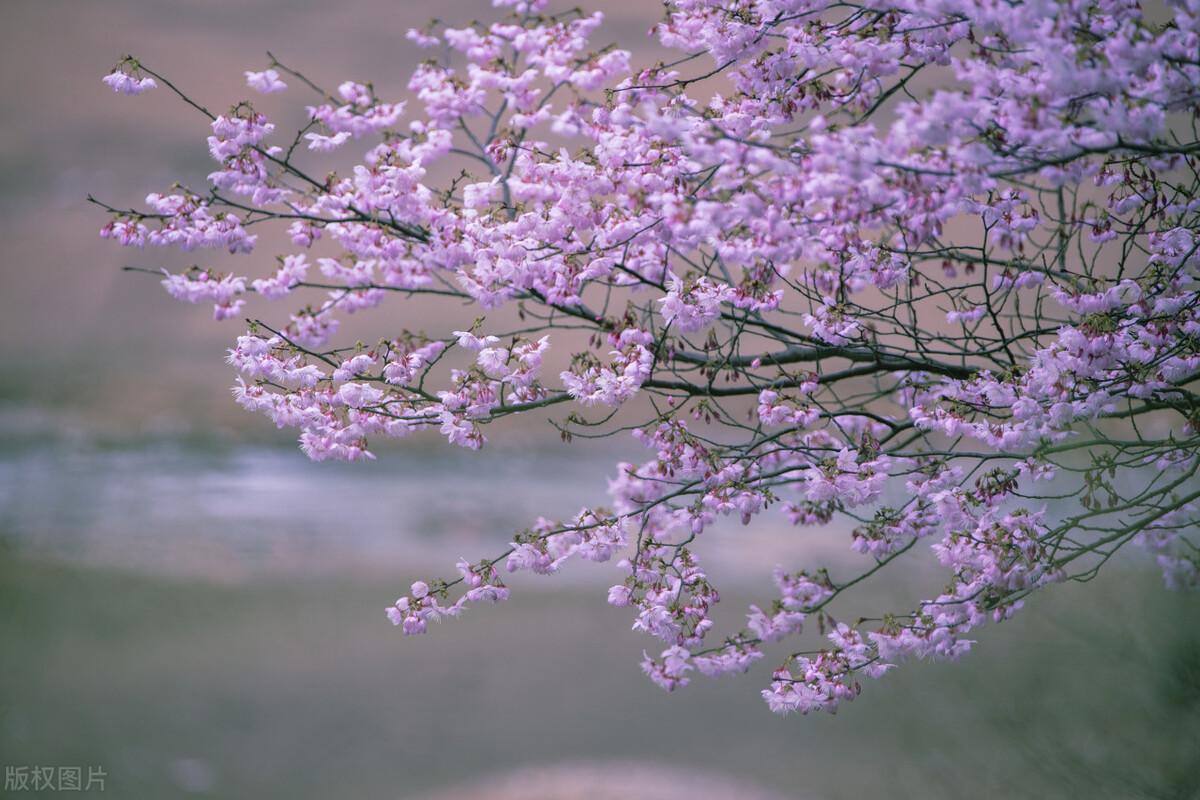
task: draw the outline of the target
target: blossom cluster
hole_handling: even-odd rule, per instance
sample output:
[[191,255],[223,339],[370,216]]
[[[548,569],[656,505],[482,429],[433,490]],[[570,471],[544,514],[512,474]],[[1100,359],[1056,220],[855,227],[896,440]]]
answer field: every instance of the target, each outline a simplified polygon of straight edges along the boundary
[[[566,407],[562,437],[630,430],[650,453],[643,463],[619,463],[608,487],[610,508],[588,507],[569,520],[538,520],[496,557],[458,564],[458,579],[418,581],[386,611],[406,635],[510,594],[496,568],[552,575],[573,558],[615,564],[619,577],[607,598],[665,650],[643,658],[643,672],[669,690],[699,675],[737,674],[782,649],[762,697],[774,712],[833,710],[905,659],[954,659],[968,651],[980,625],[1007,619],[1044,586],[1089,578],[1130,541],[1152,553],[1170,586],[1196,586],[1200,570],[1196,527],[1200,438],[1200,146],[1190,122],[1200,109],[1200,3],[1174,0],[1161,21],[1130,0],[875,1],[853,6],[809,0],[670,0],[652,35],[669,57],[639,68],[626,50],[593,44],[603,16],[575,10],[552,14],[545,0],[495,0],[507,18],[458,28],[439,23],[407,32],[411,45],[443,52],[410,75],[407,99],[380,98],[372,85],[348,80],[329,93],[279,62],[244,76],[256,93],[317,91],[305,129],[288,138],[247,99],[208,119],[209,187],[148,196],[142,209],[115,209],[100,234],[123,245],[254,252],[261,222],[286,227],[293,249],[260,274],[200,266],[162,278],[172,297],[213,304],[217,320],[241,317],[250,294],[297,308],[277,321],[255,319],[230,350],[237,403],[299,433],[301,448],[312,459],[372,459],[371,440],[435,430],[453,446],[483,448],[488,424],[514,414]],[[843,576],[811,563],[775,571],[772,593],[721,635],[720,594],[701,561],[714,522],[729,515],[748,525],[770,513],[798,527],[841,526],[862,571]],[[850,624],[833,616],[840,595],[910,553],[928,552],[945,579],[919,603]],[[373,344],[343,342],[340,320],[363,309],[418,300],[471,306],[475,321],[431,333],[391,330]],[[181,91],[130,56],[103,80],[117,92]],[[330,172],[325,153],[353,148],[357,165]]]

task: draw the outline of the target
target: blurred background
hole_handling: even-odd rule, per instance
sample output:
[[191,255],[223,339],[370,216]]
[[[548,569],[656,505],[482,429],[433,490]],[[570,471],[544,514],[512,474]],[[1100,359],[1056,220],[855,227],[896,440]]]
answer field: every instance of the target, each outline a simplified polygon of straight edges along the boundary
[[[101,768],[112,797],[502,798],[1200,797],[1200,605],[1196,597],[1165,592],[1150,560],[1131,553],[1091,584],[1060,586],[1038,596],[1014,620],[982,632],[975,653],[958,665],[910,665],[894,672],[834,717],[774,718],[757,696],[775,663],[764,661],[746,677],[698,682],[669,696],[641,676],[637,660],[656,643],[629,630],[628,612],[603,604],[612,567],[579,564],[555,579],[516,579],[510,605],[477,610],[421,640],[401,639],[382,611],[413,579],[447,573],[456,558],[491,555],[537,515],[567,514],[602,499],[615,460],[640,456],[632,442],[562,445],[543,418],[491,428],[492,445],[477,455],[453,449],[432,435],[381,449],[374,465],[311,464],[291,437],[233,406],[223,351],[241,330],[238,321],[214,325],[208,308],[171,302],[154,279],[120,272],[122,265],[179,267],[196,258],[125,250],[97,237],[106,216],[84,201],[87,194],[126,207],[178,180],[199,187],[210,170],[204,121],[162,90],[134,99],[112,95],[99,79],[130,52],[214,109],[247,97],[241,71],[266,67],[266,50],[324,84],[370,79],[384,98],[402,98],[409,71],[425,56],[402,37],[433,14],[454,23],[494,17],[486,0],[446,0],[434,7],[383,2],[6,0],[0,6],[0,569],[0,766]],[[842,531],[794,530],[782,521],[707,533],[700,552],[724,595],[717,624],[738,627],[747,602],[766,602],[761,582],[776,563],[853,570]],[[618,39],[644,60],[656,57],[646,32],[661,10],[655,4],[608,1],[600,43]],[[919,559],[882,584],[866,584],[844,616],[907,605],[936,578]],[[309,98],[291,91],[255,103],[286,126]],[[277,251],[267,240],[243,271],[265,275]],[[418,303],[405,327],[430,325],[441,311]],[[51,796],[52,792],[5,784],[4,796]]]

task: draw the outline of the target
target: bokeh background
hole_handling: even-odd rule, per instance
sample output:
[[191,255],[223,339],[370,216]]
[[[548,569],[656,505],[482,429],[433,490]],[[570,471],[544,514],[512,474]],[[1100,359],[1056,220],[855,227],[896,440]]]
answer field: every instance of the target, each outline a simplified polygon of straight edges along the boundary
[[[493,16],[483,0],[445,0],[435,6],[367,0],[317,3],[298,0],[5,0],[0,6],[0,663],[0,766],[100,766],[111,797],[403,798],[519,797],[523,798],[1200,797],[1200,607],[1195,596],[1165,593],[1149,561],[1132,553],[1091,584],[1055,587],[1007,624],[982,631],[976,652],[959,665],[911,665],[894,672],[834,717],[776,719],[757,698],[773,664],[667,696],[642,677],[636,663],[650,640],[629,631],[628,613],[603,604],[611,569],[583,564],[554,579],[517,579],[511,604],[476,611],[420,640],[401,639],[381,612],[414,578],[445,573],[456,557],[490,554],[539,514],[564,514],[601,499],[614,460],[637,455],[632,442],[563,445],[542,418],[510,424],[479,454],[465,454],[430,436],[383,449],[373,465],[310,465],[286,435],[232,405],[223,351],[241,328],[169,300],[154,280],[119,269],[192,263],[167,253],[126,251],[96,236],[106,217],[84,201],[88,192],[121,207],[180,180],[198,186],[209,169],[203,120],[161,90],[136,99],[114,96],[98,79],[130,52],[218,110],[246,96],[241,71],[266,67],[266,50],[329,86],[348,78],[373,81],[382,96],[402,97],[409,72],[425,54],[407,44],[403,32],[435,15],[455,23]],[[841,531],[801,532],[779,522],[707,533],[701,552],[725,595],[717,621],[736,626],[747,602],[766,601],[760,581],[776,563],[852,569]],[[646,60],[656,56],[646,31],[661,11],[655,3],[608,1],[601,41],[620,40]],[[909,602],[931,576],[919,559],[889,582],[865,585],[847,616]],[[296,92],[261,102],[281,122],[300,120]],[[404,326],[431,324],[443,311],[417,303]],[[246,270],[264,274],[276,251],[265,245]]]

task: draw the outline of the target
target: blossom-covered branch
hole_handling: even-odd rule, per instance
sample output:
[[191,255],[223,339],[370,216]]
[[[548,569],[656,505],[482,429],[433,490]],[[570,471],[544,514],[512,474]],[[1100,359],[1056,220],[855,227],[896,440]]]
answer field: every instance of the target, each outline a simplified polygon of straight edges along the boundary
[[[699,674],[739,673],[776,648],[781,662],[763,696],[775,712],[832,710],[904,658],[958,658],[982,623],[1009,618],[1036,589],[1066,580],[1086,581],[1130,541],[1151,551],[1171,586],[1196,586],[1200,556],[1195,536],[1200,410],[1200,132],[1200,4],[1180,0],[1158,21],[1127,0],[812,2],[808,0],[671,0],[653,35],[678,56],[639,68],[625,49],[592,45],[600,14],[549,12],[545,0],[494,0],[509,16],[492,23],[408,31],[410,43],[441,54],[412,73],[408,101],[380,98],[370,84],[345,81],[332,93],[277,59],[245,78],[255,92],[313,92],[306,126],[286,138],[247,100],[218,115],[132,56],[103,80],[125,95],[165,87],[207,118],[214,169],[205,188],[149,195],[140,210],[111,207],[102,235],[126,245],[253,252],[260,224],[286,226],[294,248],[258,278],[206,264],[162,277],[174,298],[213,303],[215,319],[241,318],[248,293],[299,308],[281,321],[255,320],[229,351],[238,403],[300,433],[301,448],[313,459],[372,459],[369,440],[436,428],[453,445],[482,448],[488,422],[535,409],[569,407],[555,423],[566,440],[632,432],[649,450],[645,462],[616,466],[608,503],[562,521],[538,520],[497,556],[459,563],[457,579],[420,581],[387,612],[406,634],[508,593],[497,567],[553,574],[570,558],[616,562],[620,577],[607,598],[667,648],[642,664],[649,677],[670,690]],[[849,548],[869,558],[868,568],[844,577],[813,564],[776,570],[772,599],[751,607],[744,623],[717,637],[713,612],[720,596],[697,557],[697,541],[720,515],[747,522],[780,513],[798,527],[846,523]],[[928,541],[947,579],[921,603],[851,623],[833,617],[839,597]],[[475,306],[475,323],[429,334],[397,329],[371,346],[338,341],[344,315],[425,295]],[[322,159],[351,147],[362,158],[350,173],[328,172]],[[816,650],[798,641],[810,617],[823,635]]]

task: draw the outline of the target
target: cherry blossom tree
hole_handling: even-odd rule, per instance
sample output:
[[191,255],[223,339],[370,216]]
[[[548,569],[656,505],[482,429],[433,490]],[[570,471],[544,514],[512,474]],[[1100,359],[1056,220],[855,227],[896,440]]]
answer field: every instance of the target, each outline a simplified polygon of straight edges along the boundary
[[[101,235],[126,245],[251,253],[261,226],[285,226],[294,245],[271,274],[253,277],[219,267],[217,259],[161,279],[175,299],[213,303],[216,320],[239,318],[250,292],[297,309],[283,320],[254,319],[229,351],[237,403],[297,431],[310,459],[370,459],[369,440],[436,428],[454,446],[482,448],[488,423],[541,408],[568,439],[632,433],[648,450],[644,462],[617,464],[608,485],[609,503],[564,520],[537,519],[501,552],[457,565],[458,577],[418,582],[386,612],[406,635],[508,593],[500,570],[554,574],[571,558],[617,563],[608,603],[629,609],[635,627],[664,643],[641,666],[653,681],[672,690],[695,676],[742,672],[764,656],[780,665],[762,694],[773,712],[832,710],[904,659],[955,659],[970,650],[975,629],[1016,613],[1026,596],[1052,583],[1088,580],[1131,541],[1151,552],[1171,587],[1196,586],[1200,354],[1200,1],[1178,0],[1151,14],[1131,0],[723,0],[670,0],[652,35],[677,58],[640,67],[626,50],[589,44],[601,15],[547,10],[545,0],[495,0],[499,22],[408,31],[409,42],[434,56],[411,74],[409,101],[381,99],[371,85],[347,81],[331,92],[272,57],[265,71],[245,73],[249,90],[310,95],[307,126],[287,137],[247,100],[218,115],[132,55],[103,80],[118,93],[171,92],[208,119],[213,170],[205,188],[148,195],[142,209],[112,208]],[[739,627],[714,628],[718,592],[697,557],[695,542],[723,514],[750,524],[771,513],[800,526],[842,525],[870,568],[848,576],[811,564],[788,565]],[[931,547],[945,580],[914,605],[851,621],[835,618],[840,596],[908,554]],[[474,324],[426,333],[398,328],[372,345],[342,341],[338,321],[365,308],[430,301],[431,296],[472,308]],[[321,170],[349,147],[361,161],[345,174]],[[798,643],[805,622],[822,633],[817,649]],[[455,177],[432,187],[429,170]]]

